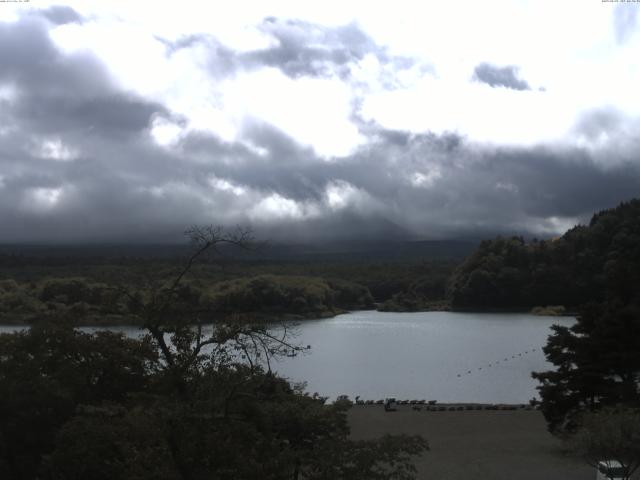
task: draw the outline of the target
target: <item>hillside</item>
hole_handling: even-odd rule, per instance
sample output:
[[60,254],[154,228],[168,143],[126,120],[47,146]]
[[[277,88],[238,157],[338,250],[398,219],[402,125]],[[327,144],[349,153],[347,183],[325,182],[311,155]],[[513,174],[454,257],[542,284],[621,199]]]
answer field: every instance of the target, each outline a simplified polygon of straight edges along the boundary
[[590,301],[600,301],[607,297],[626,303],[637,299],[640,291],[640,200],[635,199],[611,209],[602,211],[593,216],[588,226],[576,226],[557,239],[526,242],[520,237],[498,238],[481,242],[480,246],[455,270],[450,281],[448,293],[453,309],[520,309],[543,305],[565,305],[569,310]]

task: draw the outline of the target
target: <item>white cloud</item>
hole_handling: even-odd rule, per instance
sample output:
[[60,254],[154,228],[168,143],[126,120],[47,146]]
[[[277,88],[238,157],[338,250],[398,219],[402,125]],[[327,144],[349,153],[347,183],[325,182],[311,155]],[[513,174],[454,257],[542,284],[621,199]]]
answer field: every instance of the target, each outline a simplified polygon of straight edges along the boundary
[[39,187],[37,188],[32,188],[26,191],[25,197],[23,200],[23,208],[30,211],[43,212],[55,208],[61,200],[64,191],[62,187],[50,188]]
[[237,119],[249,117],[258,118],[278,128],[302,144],[312,147],[319,155],[328,157],[349,155],[363,140],[356,127],[350,120],[352,99],[349,87],[337,79],[318,79],[304,78],[293,80],[274,68],[266,68],[256,72],[239,75],[235,81],[226,83],[223,95],[224,108],[234,113]]
[[236,184],[227,180],[219,178],[212,176],[209,180],[209,184],[214,188],[221,191],[225,192],[229,192],[235,196],[239,196],[244,195],[248,190],[244,187]]
[[161,116],[155,116],[151,123],[150,134],[157,144],[164,147],[170,147],[176,144],[183,136],[183,128],[179,125]]
[[300,220],[310,218],[317,217],[320,213],[316,205],[309,203],[306,204],[283,196],[277,193],[273,193],[260,200],[252,207],[248,213],[249,218],[256,223],[261,223],[280,220]]
[[568,230],[581,223],[584,223],[584,219],[576,217],[571,217],[552,216],[545,218],[531,218],[524,222],[513,225],[514,229],[522,231],[522,230],[526,229],[533,233],[544,236],[557,235],[562,234]]
[[439,168],[433,168],[427,172],[415,172],[409,176],[409,180],[412,186],[419,188],[423,188],[431,186],[439,179],[442,178],[442,174]]
[[165,90],[167,80],[173,77],[170,67],[165,58],[165,46],[153,36],[153,31],[138,24],[116,19],[112,20],[97,19],[81,24],[72,23],[59,26],[51,30],[50,34],[55,43],[67,53],[80,52],[90,52],[98,57],[107,67],[122,88],[147,96],[156,96]]
[[0,101],[12,103],[17,97],[18,95],[18,90],[13,83],[5,83],[0,85]]
[[34,140],[34,144],[31,149],[31,153],[36,156],[41,158],[58,161],[69,161],[77,159],[79,156],[78,150],[65,143],[59,138],[46,138]]
[[[386,127],[435,132],[454,131],[480,142],[532,145],[536,143],[562,141],[583,110],[612,105],[629,114],[640,114],[640,97],[636,91],[640,80],[640,65],[634,60],[640,52],[640,35],[632,35],[622,47],[615,40],[614,6],[597,2],[527,2],[498,0],[488,5],[481,2],[429,3],[400,0],[395,5],[330,1],[320,5],[290,1],[263,2],[243,1],[222,9],[213,4],[191,1],[181,4],[179,16],[174,4],[154,4],[151,16],[148,3],[114,2],[68,2],[91,20],[81,25],[69,24],[54,28],[52,38],[67,50],[90,50],[98,56],[123,86],[161,102],[188,119],[188,129],[210,130],[227,141],[238,141],[245,118],[261,118],[326,157],[347,155],[364,142],[350,119],[354,100],[362,101],[362,116]],[[266,16],[298,19],[328,25],[342,25],[354,21],[391,54],[410,55],[416,60],[412,69],[381,64],[372,54],[351,65],[352,80],[298,78],[293,80],[271,67],[224,80],[211,79],[211,53],[205,44],[195,44],[166,57],[165,47],[156,37],[174,40],[190,34],[210,34],[234,51],[241,52],[274,46],[278,41],[257,27]],[[471,83],[473,68],[482,61],[500,65],[517,65],[524,78],[535,91],[515,92]],[[435,75],[425,74],[424,65],[433,65]]]
[[384,206],[363,189],[359,188],[348,182],[343,180],[333,180],[326,185],[325,190],[325,202],[331,211],[338,211],[348,209],[355,212],[366,215],[378,211],[384,210]]

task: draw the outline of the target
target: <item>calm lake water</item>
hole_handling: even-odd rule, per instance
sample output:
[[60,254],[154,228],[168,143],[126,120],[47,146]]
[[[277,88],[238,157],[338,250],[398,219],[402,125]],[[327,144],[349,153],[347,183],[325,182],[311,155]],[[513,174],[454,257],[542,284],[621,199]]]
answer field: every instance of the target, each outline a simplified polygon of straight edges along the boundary
[[[307,390],[334,398],[342,393],[354,398],[357,394],[363,399],[376,399],[392,396],[401,399],[432,399],[441,402],[523,403],[538,395],[530,372],[550,369],[540,348],[546,343],[552,324],[571,325],[575,320],[571,318],[535,316],[527,314],[491,314],[436,312],[403,313],[359,311],[327,319],[304,321],[298,325],[296,341],[302,345],[312,345],[311,353],[273,363],[271,368],[293,381],[307,381]],[[115,327],[131,336],[136,336],[141,331],[132,327]],[[16,327],[0,326],[0,331],[13,331]]]

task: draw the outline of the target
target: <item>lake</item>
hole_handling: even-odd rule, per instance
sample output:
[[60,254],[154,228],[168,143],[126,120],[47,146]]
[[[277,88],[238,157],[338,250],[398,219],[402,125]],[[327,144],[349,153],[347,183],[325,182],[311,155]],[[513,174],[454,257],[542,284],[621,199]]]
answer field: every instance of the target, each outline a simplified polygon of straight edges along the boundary
[[[541,347],[545,345],[552,324],[571,325],[576,321],[569,317],[551,317],[517,314],[430,312],[405,313],[358,311],[328,319],[304,321],[298,325],[296,341],[302,345],[311,345],[311,352],[294,358],[286,358],[271,365],[274,370],[293,381],[308,381],[308,391],[334,398],[342,393],[354,398],[357,394],[363,399],[378,399],[391,396],[401,399],[423,399],[444,402],[525,403],[537,394],[531,372],[547,370],[551,367],[545,360]],[[133,337],[140,333],[136,327],[113,327]],[[2,326],[0,331],[13,331],[16,327]]]

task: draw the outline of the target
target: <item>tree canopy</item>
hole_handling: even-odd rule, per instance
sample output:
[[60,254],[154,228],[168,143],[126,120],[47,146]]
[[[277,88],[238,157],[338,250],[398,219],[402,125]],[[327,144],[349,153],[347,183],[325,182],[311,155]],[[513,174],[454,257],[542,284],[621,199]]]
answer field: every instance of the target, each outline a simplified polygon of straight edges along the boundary
[[555,370],[532,373],[540,382],[541,407],[552,433],[573,434],[586,427],[581,424],[585,412],[595,412],[608,407],[631,409],[640,409],[640,200],[633,200],[616,208],[596,214],[588,227],[576,227],[559,240],[557,248],[566,255],[566,260],[559,265],[576,276],[566,280],[566,286],[556,285],[558,292],[565,290],[581,292],[573,300],[583,302],[575,324],[570,327],[554,326],[544,351],[549,362],[555,366]]
[[588,226],[576,226],[560,237],[552,240],[526,242],[522,237],[501,238],[483,241],[475,252],[457,268],[450,281],[449,294],[453,308],[529,308],[539,305],[564,305],[570,308],[576,308],[588,302],[600,302],[608,298],[627,303],[640,292],[640,199],[635,199],[608,210],[594,214]]
[[197,229],[190,234],[196,240],[194,253],[172,280],[144,297],[123,288],[121,293],[128,297],[143,327],[139,340],[108,332],[85,333],[78,330],[68,316],[50,316],[25,331],[0,335],[0,468],[0,478],[23,480],[46,478],[58,480],[103,479],[229,479],[385,479],[410,480],[416,472],[410,460],[427,449],[426,440],[417,436],[388,436],[372,441],[350,441],[344,401],[328,405],[325,398],[305,393],[304,389],[274,375],[269,368],[270,357],[294,354],[305,348],[292,343],[284,330],[275,331],[269,325],[235,313],[210,325],[197,303],[191,304],[184,286],[193,266],[203,254],[224,243],[244,244],[248,239],[244,232],[230,235],[220,229]]
[[539,389],[542,400],[541,408],[548,422],[550,430],[555,432],[572,431],[578,427],[581,413],[585,411],[594,411],[606,405],[624,405],[628,407],[640,407],[640,393],[637,388],[640,378],[640,308],[633,306],[620,307],[610,304],[600,305],[592,304],[585,307],[572,327],[552,326],[553,332],[544,348],[547,360],[555,366],[555,370],[533,373],[534,377],[541,382]]

